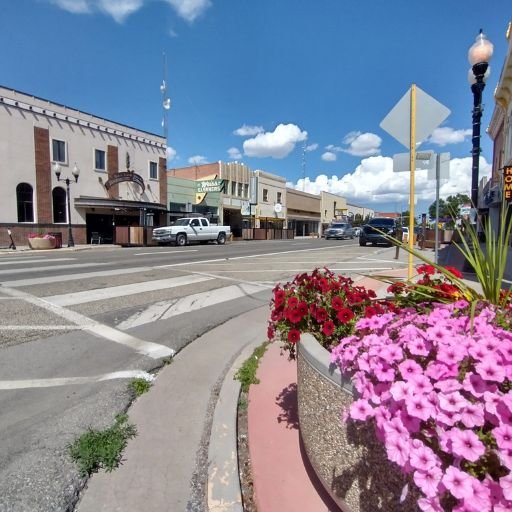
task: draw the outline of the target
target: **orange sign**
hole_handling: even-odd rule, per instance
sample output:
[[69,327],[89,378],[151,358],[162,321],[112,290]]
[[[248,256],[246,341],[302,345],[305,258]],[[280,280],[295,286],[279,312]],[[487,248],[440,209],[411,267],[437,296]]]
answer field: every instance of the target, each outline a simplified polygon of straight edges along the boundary
[[503,186],[504,194],[504,199],[507,201],[512,201],[512,166],[505,166],[503,175],[504,177],[504,188]]

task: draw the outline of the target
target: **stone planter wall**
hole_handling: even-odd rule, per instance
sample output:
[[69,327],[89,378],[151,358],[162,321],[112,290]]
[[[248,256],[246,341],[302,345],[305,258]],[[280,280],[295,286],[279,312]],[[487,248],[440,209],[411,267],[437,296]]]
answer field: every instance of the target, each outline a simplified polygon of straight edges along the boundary
[[297,362],[298,382],[298,405],[300,432],[307,456],[315,472],[326,489],[343,512],[373,512],[377,511],[396,512],[414,512],[418,510],[416,503],[417,497],[410,492],[403,503],[399,502],[402,490],[407,481],[401,474],[398,468],[387,461],[384,449],[375,436],[373,424],[342,423],[342,413],[353,401],[352,385],[349,378],[341,375],[338,369],[330,365],[330,354],[311,335],[302,335],[298,350]]
[[38,250],[51,249],[55,249],[56,245],[56,241],[55,238],[48,239],[42,238],[29,238],[28,243],[31,249]]

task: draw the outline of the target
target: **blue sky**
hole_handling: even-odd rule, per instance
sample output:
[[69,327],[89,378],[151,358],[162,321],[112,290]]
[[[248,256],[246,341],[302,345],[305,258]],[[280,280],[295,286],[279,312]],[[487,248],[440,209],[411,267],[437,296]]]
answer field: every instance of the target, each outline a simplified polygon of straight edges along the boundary
[[[167,86],[172,105],[168,115],[169,167],[179,167],[202,162],[239,160],[251,167],[284,176],[297,189],[315,192],[326,190],[345,196],[351,202],[390,212],[408,208],[408,173],[392,173],[392,155],[407,151],[378,125],[413,83],[451,109],[451,115],[421,148],[451,153],[451,179],[442,185],[441,195],[470,191],[472,96],[467,79],[467,51],[481,27],[495,46],[491,74],[485,90],[483,128],[487,127],[494,107],[493,94],[506,53],[505,31],[512,14],[510,0],[428,0],[161,0],[3,0],[0,20],[1,84],[151,132],[162,133],[162,107],[163,51],[167,59]],[[435,197],[434,185],[422,170],[417,179],[417,214],[425,210]],[[481,176],[488,172],[492,154],[491,140],[484,133],[482,140]]]

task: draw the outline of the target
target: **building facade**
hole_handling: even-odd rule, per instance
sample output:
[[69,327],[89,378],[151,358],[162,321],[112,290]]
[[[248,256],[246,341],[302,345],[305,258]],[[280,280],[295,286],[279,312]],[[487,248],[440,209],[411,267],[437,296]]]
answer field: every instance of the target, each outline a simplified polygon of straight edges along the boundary
[[[93,232],[102,235],[104,239],[115,241],[117,226],[135,226],[158,225],[166,220],[167,200],[166,167],[166,140],[162,137],[14,90],[0,86],[0,160],[2,183],[0,190],[0,245],[8,244],[7,229],[10,229],[16,243],[26,245],[27,235],[32,232],[60,232],[66,240],[70,222],[76,244],[89,243]],[[60,182],[55,171],[60,171]],[[79,172],[77,182],[73,176]],[[68,196],[70,213],[68,217]]]
[[320,222],[321,218],[320,214],[321,198],[319,195],[315,195],[289,188],[286,191],[287,213],[287,227],[294,231],[295,236],[319,236],[321,233],[320,228],[321,224]]
[[512,22],[510,22],[506,32],[506,37],[508,41],[508,48],[498,84],[495,91],[495,105],[488,132],[493,142],[493,150],[492,173],[490,178],[484,186],[482,193],[479,198],[479,205],[488,209],[491,222],[493,226],[499,226],[500,208],[503,201],[511,203],[512,199]]

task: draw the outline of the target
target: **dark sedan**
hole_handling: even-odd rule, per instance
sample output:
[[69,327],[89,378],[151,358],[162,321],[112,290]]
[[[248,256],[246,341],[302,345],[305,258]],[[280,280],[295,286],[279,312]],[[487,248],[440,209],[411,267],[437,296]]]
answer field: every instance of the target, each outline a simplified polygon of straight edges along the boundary
[[377,217],[372,219],[366,224],[363,227],[359,239],[359,246],[366,246],[367,242],[373,244],[371,245],[384,244],[391,246],[393,242],[387,237],[396,237],[397,233],[397,224],[395,219],[391,218],[379,218]]

